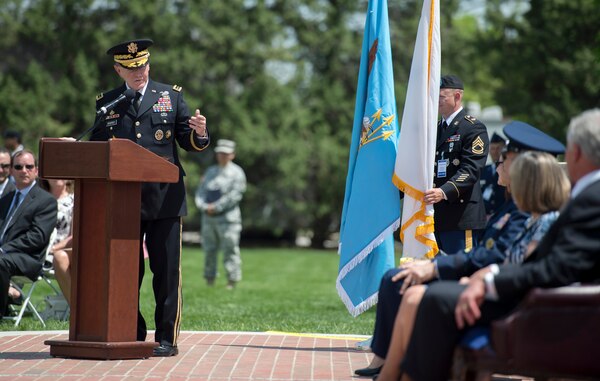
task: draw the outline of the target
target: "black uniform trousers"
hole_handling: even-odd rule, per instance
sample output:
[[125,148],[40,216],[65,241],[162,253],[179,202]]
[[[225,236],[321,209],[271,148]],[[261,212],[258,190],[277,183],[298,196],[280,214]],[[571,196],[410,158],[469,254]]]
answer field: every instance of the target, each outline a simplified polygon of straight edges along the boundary
[[[413,380],[424,381],[433,381],[448,380],[455,348],[461,338],[464,330],[457,329],[454,312],[460,295],[467,286],[459,284],[455,281],[440,281],[431,283],[423,297],[417,312],[415,323],[408,347],[401,367]],[[477,325],[488,326],[492,321],[504,316],[517,306],[519,299],[507,304],[485,300],[481,307],[481,318],[477,321]]]
[[378,301],[376,309],[376,317],[371,349],[374,354],[382,358],[386,358],[391,340],[392,333],[396,316],[403,297],[399,292],[404,280],[394,282],[390,279],[402,270],[395,268],[386,272],[382,278],[379,289],[378,296]]
[[[145,266],[142,243],[144,235],[149,258],[150,268],[153,274],[152,285],[156,303],[155,314],[154,318],[156,327],[155,340],[158,344],[176,346],[180,326],[182,307],[181,260],[181,216],[141,222],[139,281],[140,287],[144,276]],[[138,306],[138,319],[137,340],[144,341],[147,333],[146,323]]]

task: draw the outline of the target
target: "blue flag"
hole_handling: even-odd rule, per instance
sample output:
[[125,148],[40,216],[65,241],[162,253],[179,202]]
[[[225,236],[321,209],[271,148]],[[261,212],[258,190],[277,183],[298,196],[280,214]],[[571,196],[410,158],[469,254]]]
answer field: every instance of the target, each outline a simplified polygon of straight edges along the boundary
[[394,266],[394,250],[393,233],[400,225],[400,203],[399,192],[392,182],[399,131],[397,120],[387,8],[387,0],[370,0],[367,13],[359,72],[352,136],[343,210],[341,220],[339,248],[340,259],[339,272],[336,285],[339,294],[352,316],[356,316],[377,303],[378,288],[383,274]]

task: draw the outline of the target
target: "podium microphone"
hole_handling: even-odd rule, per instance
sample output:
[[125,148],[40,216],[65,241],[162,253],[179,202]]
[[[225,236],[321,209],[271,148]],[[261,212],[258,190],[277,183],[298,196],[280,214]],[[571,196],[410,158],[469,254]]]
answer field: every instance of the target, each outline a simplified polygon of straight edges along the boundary
[[130,88],[117,97],[117,98],[103,106],[96,112],[97,116],[103,116],[107,114],[111,110],[120,103],[125,100],[130,101],[135,97],[136,91]]
[[120,103],[125,100],[130,101],[135,98],[136,91],[130,88],[126,90],[120,95],[117,98],[101,107],[96,113],[96,120],[92,127],[87,130],[78,137],[75,141],[79,141],[97,126],[106,114]]

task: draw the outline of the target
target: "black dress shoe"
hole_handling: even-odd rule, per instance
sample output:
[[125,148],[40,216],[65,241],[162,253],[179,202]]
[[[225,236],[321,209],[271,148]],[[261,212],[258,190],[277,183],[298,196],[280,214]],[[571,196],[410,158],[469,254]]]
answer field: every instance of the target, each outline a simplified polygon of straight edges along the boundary
[[355,374],[359,376],[370,377],[376,376],[377,375],[381,372],[382,366],[375,368],[368,368],[370,367],[355,370]]
[[153,356],[156,357],[165,357],[176,356],[178,353],[178,349],[176,346],[166,345],[161,345],[153,349]]

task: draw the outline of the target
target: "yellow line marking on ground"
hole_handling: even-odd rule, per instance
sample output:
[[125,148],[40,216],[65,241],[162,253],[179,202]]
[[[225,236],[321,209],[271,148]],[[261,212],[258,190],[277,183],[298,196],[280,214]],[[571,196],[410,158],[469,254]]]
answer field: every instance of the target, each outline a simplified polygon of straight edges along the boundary
[[358,341],[363,341],[369,338],[366,336],[361,337],[355,336],[334,335],[320,334],[296,333],[276,331],[267,331],[264,333],[270,334],[285,335],[299,337],[321,338],[328,339],[347,340]]

